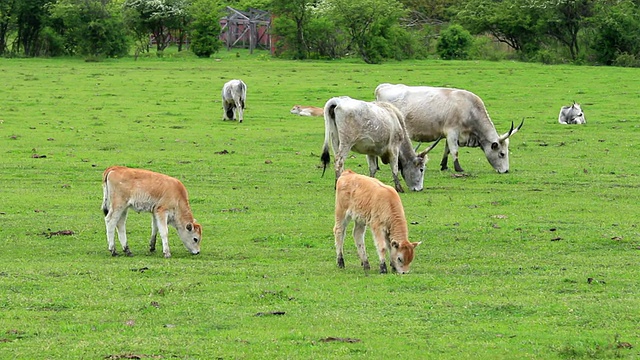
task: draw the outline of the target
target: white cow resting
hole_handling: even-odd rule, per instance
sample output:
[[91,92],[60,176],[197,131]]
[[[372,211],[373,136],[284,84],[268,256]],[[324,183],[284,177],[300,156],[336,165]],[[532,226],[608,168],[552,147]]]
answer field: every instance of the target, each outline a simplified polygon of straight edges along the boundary
[[585,124],[586,120],[583,112],[579,104],[574,102],[571,106],[563,106],[560,111],[558,121],[561,124]]
[[367,155],[370,176],[374,177],[378,168],[377,159],[378,155],[382,160],[384,164],[390,164],[396,190],[400,193],[404,191],[398,178],[399,169],[411,191],[421,191],[423,187],[424,170],[427,159],[427,154],[433,146],[417,155],[413,148],[404,126],[403,116],[395,106],[384,102],[366,102],[345,96],[331,98],[324,106],[325,132],[325,137],[321,159],[324,167],[323,172],[330,161],[329,150],[329,142],[331,142],[335,157],[335,173],[337,181],[344,169],[344,162],[350,150]]
[[458,160],[458,147],[481,147],[488,161],[498,173],[505,173],[509,171],[509,137],[519,131],[523,123],[514,129],[513,121],[509,132],[499,136],[487,112],[483,101],[476,95],[466,90],[421,86],[408,86],[401,84],[381,84],[375,89],[376,100],[391,102],[401,111],[404,116],[407,131],[412,140],[423,142],[433,141],[441,137],[446,137],[446,145],[444,154],[441,164],[441,170],[447,170],[448,153],[453,154],[455,170],[459,172],[463,171]]
[[222,91],[222,101],[224,112],[224,120],[238,120],[240,123],[243,122],[243,114],[245,106],[247,86],[242,80],[231,80],[224,84]]

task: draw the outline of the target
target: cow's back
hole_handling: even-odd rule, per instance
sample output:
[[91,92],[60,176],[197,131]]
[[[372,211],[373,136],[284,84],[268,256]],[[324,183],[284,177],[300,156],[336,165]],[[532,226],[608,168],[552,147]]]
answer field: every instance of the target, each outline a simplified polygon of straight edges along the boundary
[[393,218],[400,217],[404,220],[404,213],[400,198],[394,188],[385,184],[374,178],[358,174],[350,170],[345,170],[338,179],[336,185],[336,211],[348,213],[352,217],[359,219],[368,223],[373,221],[380,222],[386,222]]
[[416,141],[434,141],[446,134],[449,129],[455,129],[471,127],[480,118],[488,117],[482,100],[474,94],[465,90],[450,88],[419,86],[408,86],[400,84],[381,84],[376,89],[376,97],[378,101],[386,101],[392,103],[402,112],[407,130],[411,138]]
[[149,207],[161,205],[171,209],[179,207],[181,203],[187,201],[188,196],[186,189],[182,183],[177,179],[167,175],[147,170],[115,166],[105,170],[104,180],[109,188],[110,196],[116,197],[123,201],[127,202],[139,211],[151,211]]

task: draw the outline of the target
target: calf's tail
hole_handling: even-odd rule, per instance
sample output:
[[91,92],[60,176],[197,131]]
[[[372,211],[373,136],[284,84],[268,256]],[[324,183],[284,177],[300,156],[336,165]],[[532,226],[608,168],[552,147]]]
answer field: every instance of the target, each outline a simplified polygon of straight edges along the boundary
[[[329,148],[329,144],[332,136],[337,136],[337,128],[335,120],[335,109],[338,104],[337,102],[338,98],[333,98],[326,102],[324,109],[325,129],[325,137],[321,156],[321,160],[323,164],[323,170],[322,175],[323,177],[327,166],[330,162]],[[334,153],[336,150],[334,148]]]
[[107,180],[108,182],[108,176],[110,172],[111,168],[108,168],[103,174],[103,179],[102,183],[103,191],[103,195],[102,210],[105,216],[107,216],[109,212],[109,194]]

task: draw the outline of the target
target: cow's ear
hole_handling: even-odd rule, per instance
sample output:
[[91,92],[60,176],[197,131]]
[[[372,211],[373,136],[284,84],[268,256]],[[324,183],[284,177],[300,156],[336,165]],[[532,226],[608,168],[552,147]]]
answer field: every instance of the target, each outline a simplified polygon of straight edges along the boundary
[[186,226],[187,231],[192,231],[193,229],[193,225],[190,223],[189,222]]
[[498,142],[493,142],[491,145],[492,150],[496,150],[500,147],[499,146]]
[[412,244],[413,248],[415,248],[421,244],[423,242],[412,242],[414,243],[410,243]]
[[392,242],[391,240],[391,245],[392,247],[397,249],[398,247],[399,249],[399,243],[397,241],[393,240]]

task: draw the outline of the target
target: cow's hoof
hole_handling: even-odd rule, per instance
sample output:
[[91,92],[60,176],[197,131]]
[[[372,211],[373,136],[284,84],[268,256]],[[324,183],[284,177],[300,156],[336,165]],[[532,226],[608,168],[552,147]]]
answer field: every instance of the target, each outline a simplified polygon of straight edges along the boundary
[[345,268],[345,265],[343,257],[338,257],[337,260],[337,264],[339,268]]
[[380,263],[380,272],[381,274],[385,274],[389,272],[388,271],[387,268],[386,263],[382,263],[381,265]]
[[153,253],[154,252],[156,251],[155,245],[154,247],[150,247],[149,250],[149,251]]
[[111,253],[112,257],[116,257],[120,255],[115,251],[111,251]]
[[364,261],[362,265],[365,271],[369,271],[370,269],[370,265],[368,261]]
[[165,253],[164,256],[166,258],[170,258],[171,256],[171,254],[169,253]]

